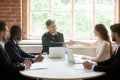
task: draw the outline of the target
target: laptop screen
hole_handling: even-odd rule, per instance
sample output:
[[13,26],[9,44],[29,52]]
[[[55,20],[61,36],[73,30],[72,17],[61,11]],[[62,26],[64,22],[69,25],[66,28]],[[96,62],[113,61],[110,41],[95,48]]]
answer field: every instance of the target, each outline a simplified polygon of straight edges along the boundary
[[66,48],[64,47],[49,47],[49,58],[64,58],[65,56]]

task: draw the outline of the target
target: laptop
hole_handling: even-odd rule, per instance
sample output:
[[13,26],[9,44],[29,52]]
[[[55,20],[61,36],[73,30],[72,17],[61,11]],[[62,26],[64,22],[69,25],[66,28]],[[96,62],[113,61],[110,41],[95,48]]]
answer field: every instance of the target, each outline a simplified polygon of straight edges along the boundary
[[49,47],[49,58],[64,58],[65,56],[66,48],[64,47]]
[[74,54],[71,49],[67,49],[67,55],[68,61],[76,64],[81,64],[87,60],[85,60],[81,59],[81,57],[77,55],[74,55]]

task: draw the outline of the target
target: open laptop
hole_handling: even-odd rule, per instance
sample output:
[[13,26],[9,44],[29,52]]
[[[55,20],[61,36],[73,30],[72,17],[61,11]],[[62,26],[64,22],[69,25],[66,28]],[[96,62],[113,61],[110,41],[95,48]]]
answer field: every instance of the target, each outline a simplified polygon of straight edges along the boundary
[[81,64],[87,60],[85,60],[81,59],[81,57],[76,55],[75,56],[71,49],[67,49],[67,55],[68,61],[76,64]]
[[49,47],[49,58],[64,58],[65,56],[66,48],[64,47]]

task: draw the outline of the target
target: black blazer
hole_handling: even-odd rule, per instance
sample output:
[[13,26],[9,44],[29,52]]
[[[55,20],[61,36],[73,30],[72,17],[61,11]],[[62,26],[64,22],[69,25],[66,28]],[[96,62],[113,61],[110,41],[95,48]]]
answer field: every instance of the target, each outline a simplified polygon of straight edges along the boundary
[[120,47],[119,47],[117,52],[109,59],[105,61],[99,62],[97,63],[98,65],[94,67],[94,70],[97,71],[101,71],[106,72],[107,75],[106,80],[120,80]]
[[7,40],[5,44],[5,48],[8,54],[12,60],[12,61],[17,62],[21,62],[22,63],[25,59],[29,59],[33,62],[32,58],[36,57],[34,56],[24,52],[21,48],[18,43],[16,45],[12,39],[8,39],[10,40]]
[[5,80],[9,79],[10,80],[15,80],[15,78],[18,74],[19,76],[19,70],[24,70],[25,66],[21,64],[18,62],[12,62],[9,56],[6,51],[5,51],[1,45],[0,46],[0,70],[1,68],[0,72],[1,78],[0,76],[1,80],[3,78]]
[[49,47],[55,47],[59,46],[59,47],[63,46],[64,38],[62,33],[59,32],[55,32],[57,33],[53,36],[48,32],[47,32],[43,34],[42,39],[42,44],[43,48],[42,53],[45,52],[49,53]]

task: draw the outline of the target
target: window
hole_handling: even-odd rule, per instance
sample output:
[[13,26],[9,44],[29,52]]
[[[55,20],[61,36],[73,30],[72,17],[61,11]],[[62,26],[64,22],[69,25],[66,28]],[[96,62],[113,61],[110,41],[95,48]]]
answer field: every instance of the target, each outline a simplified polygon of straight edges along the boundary
[[94,38],[93,29],[95,24],[102,23],[109,29],[110,25],[117,22],[116,17],[117,11],[116,11],[118,7],[116,7],[117,0],[30,0],[29,3],[30,10],[29,11],[30,15],[29,16],[29,24],[30,22],[28,38],[31,39],[41,39],[41,37],[47,30],[45,24],[46,20],[50,18],[54,19],[56,21],[57,29],[58,31],[63,33],[66,40],[67,39],[92,39]]

